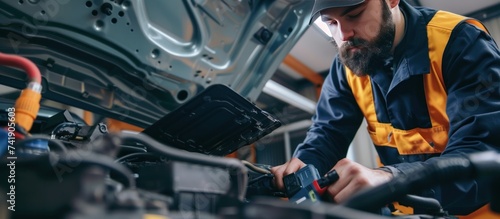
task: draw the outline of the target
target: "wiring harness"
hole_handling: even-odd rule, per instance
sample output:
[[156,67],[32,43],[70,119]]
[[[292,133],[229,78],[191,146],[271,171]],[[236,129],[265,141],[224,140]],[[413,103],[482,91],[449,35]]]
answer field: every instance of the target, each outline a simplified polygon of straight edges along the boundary
[[12,67],[23,69],[26,73],[28,77],[28,84],[26,88],[22,91],[20,97],[16,100],[15,107],[15,122],[18,126],[18,131],[26,135],[30,130],[37,115],[40,108],[41,93],[42,89],[41,83],[42,79],[41,74],[37,66],[32,62],[28,59],[20,56],[0,53],[0,64]]

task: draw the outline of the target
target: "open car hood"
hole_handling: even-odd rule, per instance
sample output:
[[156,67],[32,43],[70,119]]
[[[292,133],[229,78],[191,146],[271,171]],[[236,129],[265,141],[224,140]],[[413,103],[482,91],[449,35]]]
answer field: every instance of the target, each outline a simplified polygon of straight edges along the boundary
[[[307,0],[96,0],[79,1],[58,0],[18,0],[0,2],[0,52],[23,55],[36,63],[43,75],[43,97],[94,112],[103,116],[113,118],[143,127],[147,127],[181,105],[212,84],[225,84],[250,101],[255,100],[282,60],[307,28],[313,1]],[[0,83],[20,89],[25,87],[25,73],[17,69],[0,66]]]

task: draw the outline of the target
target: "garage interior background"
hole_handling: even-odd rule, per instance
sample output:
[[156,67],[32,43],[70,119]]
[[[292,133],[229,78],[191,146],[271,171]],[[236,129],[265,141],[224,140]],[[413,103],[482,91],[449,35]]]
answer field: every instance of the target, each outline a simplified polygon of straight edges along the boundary
[[[323,79],[328,73],[331,61],[337,52],[329,37],[315,25],[311,25],[285,59],[271,79],[266,85],[256,102],[257,106],[277,117],[283,123],[282,127],[263,138],[250,147],[245,147],[237,151],[233,156],[253,162],[274,165],[280,165],[290,158],[297,145],[304,139],[307,129],[311,123],[310,119],[315,109],[315,105]],[[481,20],[486,26],[495,40],[500,43],[500,3],[496,0],[477,0],[473,1],[467,0],[405,0],[411,4],[417,6],[425,6],[449,11],[472,17]],[[370,167],[376,166],[376,159],[375,152],[372,146],[364,125],[362,125],[348,153],[348,157]],[[0,98],[13,94],[15,89],[0,85]],[[69,110],[83,116],[84,112],[78,109],[53,103],[55,107]]]
[[[255,144],[255,157],[250,157],[259,163],[278,165],[283,163],[290,158],[297,145],[304,139],[307,129],[311,123],[310,119],[314,111],[315,103],[323,78],[327,75],[332,59],[338,53],[328,37],[315,24],[309,28],[284,60],[277,71],[266,85],[262,93],[257,100],[260,107],[278,117],[282,121],[283,126]],[[497,43],[500,43],[500,4],[498,0],[477,0],[473,1],[467,0],[407,0],[407,2],[415,6],[422,6],[449,11],[475,18],[483,22]],[[348,158],[355,160],[367,166],[372,167],[376,165],[376,153],[372,146],[365,125],[361,125],[348,153]],[[247,147],[239,151],[241,156],[246,153]]]

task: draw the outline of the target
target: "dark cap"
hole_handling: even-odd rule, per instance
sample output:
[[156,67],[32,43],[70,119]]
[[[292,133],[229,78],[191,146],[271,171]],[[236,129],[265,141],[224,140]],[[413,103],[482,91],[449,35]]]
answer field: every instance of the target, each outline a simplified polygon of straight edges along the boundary
[[344,7],[353,6],[364,2],[366,0],[315,0],[314,6],[312,11],[312,15],[310,23],[314,22],[320,15],[320,11],[324,10],[325,9],[336,7]]

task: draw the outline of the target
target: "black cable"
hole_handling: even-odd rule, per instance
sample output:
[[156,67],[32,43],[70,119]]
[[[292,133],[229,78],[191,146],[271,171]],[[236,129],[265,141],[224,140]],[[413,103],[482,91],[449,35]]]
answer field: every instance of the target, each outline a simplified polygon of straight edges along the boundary
[[125,182],[125,186],[131,188],[135,188],[135,179],[133,178],[133,174],[128,168],[121,164],[114,162],[114,160],[107,156],[86,151],[80,150],[73,150],[63,154],[58,154],[50,153],[50,159],[52,164],[61,162],[74,163],[76,158],[81,158],[77,161],[86,164],[92,164],[100,166],[113,171],[117,173],[123,177]]
[[[399,176],[386,183],[380,185],[360,192],[354,195],[344,202],[342,205],[351,208],[370,212],[374,212],[383,207],[387,204],[398,200],[408,194],[414,193],[434,185],[466,179],[470,179],[476,176],[475,172],[478,168],[475,169],[468,157],[458,157],[438,158],[432,160],[428,160],[425,165],[417,166],[412,169],[407,171],[406,175]],[[500,170],[500,165],[496,167]]]
[[426,197],[414,195],[409,195],[409,194],[405,196],[404,196],[398,200],[398,203],[403,206],[412,207],[414,210],[413,214],[424,214],[438,216],[444,216],[447,214],[446,213],[443,209],[440,203],[437,199]]
[[257,172],[265,174],[271,173],[271,171],[264,168],[259,167],[254,164],[249,162],[245,160],[241,160],[241,161],[245,166],[254,171]]
[[121,163],[121,162],[126,160],[130,158],[141,157],[153,157],[158,159],[161,157],[152,153],[144,152],[146,153],[142,152],[144,153],[133,153],[122,156],[115,160],[116,163]]
[[60,141],[56,139],[53,139],[45,135],[38,134],[34,134],[26,137],[24,139],[17,142],[15,143],[21,145],[26,143],[27,142],[39,139],[46,140],[48,143],[49,148],[52,150],[51,146],[56,146],[62,153],[66,153],[68,151],[65,145]]
[[248,177],[247,174],[247,169],[242,163],[242,162],[236,159],[228,158],[221,159],[220,157],[214,157],[198,153],[185,151],[169,146],[161,144],[152,138],[142,133],[133,133],[122,132],[120,135],[122,141],[133,141],[141,144],[152,150],[166,156],[169,160],[180,161],[196,164],[221,168],[229,170],[231,175],[236,176],[236,181],[230,181],[235,183],[234,187],[237,187],[238,194],[232,194],[240,200],[244,200]]
[[249,180],[248,184],[252,184],[264,178],[270,178],[272,179],[274,175],[272,174],[265,174],[261,175],[257,177],[253,178]]
[[19,133],[25,136],[29,136],[31,134],[21,126],[17,125],[17,122],[16,124],[16,132],[20,132]]
[[121,151],[126,150],[136,151],[136,153],[144,152],[148,152],[147,151],[146,149],[141,147],[131,146],[121,145],[120,148]]

